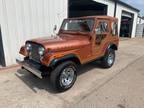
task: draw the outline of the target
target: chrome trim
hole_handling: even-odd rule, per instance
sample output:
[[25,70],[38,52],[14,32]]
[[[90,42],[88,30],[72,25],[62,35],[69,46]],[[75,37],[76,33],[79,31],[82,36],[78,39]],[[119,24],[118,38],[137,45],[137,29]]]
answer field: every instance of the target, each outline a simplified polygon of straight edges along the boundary
[[25,69],[37,76],[38,78],[42,79],[43,78],[41,74],[42,72],[35,68],[30,65],[24,61],[22,61],[18,59],[16,59],[16,62],[21,65],[23,65],[21,66],[25,68],[23,69]]

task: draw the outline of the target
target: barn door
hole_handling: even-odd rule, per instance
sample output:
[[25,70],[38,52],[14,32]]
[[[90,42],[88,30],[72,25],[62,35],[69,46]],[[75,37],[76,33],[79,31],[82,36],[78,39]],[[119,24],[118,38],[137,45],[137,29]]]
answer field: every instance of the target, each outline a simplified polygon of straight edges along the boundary
[[1,26],[0,28],[0,66],[5,66],[5,60],[4,55],[3,44],[2,39]]

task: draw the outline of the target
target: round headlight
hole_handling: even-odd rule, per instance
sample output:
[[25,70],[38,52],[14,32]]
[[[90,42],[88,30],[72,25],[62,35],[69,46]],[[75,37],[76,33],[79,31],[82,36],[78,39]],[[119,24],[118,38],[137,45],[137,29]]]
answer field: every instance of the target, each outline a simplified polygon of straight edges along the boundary
[[42,47],[40,47],[39,50],[39,55],[41,56],[45,55],[44,54],[45,49]]
[[31,51],[32,49],[32,45],[28,43],[26,45],[26,49],[27,51]]

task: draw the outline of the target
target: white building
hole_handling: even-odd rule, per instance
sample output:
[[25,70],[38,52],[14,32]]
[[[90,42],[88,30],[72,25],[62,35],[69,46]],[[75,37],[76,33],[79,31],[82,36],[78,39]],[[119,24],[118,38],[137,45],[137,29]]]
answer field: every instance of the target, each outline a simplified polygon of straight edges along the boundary
[[139,37],[144,37],[144,18],[139,16],[138,17],[136,31],[136,36]]
[[138,16],[137,24],[144,24],[144,17]]
[[[137,21],[139,10],[133,7],[118,0],[0,0],[0,65],[7,66],[14,64],[15,64],[15,59],[18,54],[21,44],[22,46],[27,39],[28,39],[47,36],[51,36],[53,32],[54,25],[57,25],[59,28],[61,24],[63,19],[69,17],[75,17],[93,15],[105,15],[114,16],[118,18],[119,20],[119,35],[125,37],[135,37],[135,36]],[[122,32],[125,30],[127,32]]]

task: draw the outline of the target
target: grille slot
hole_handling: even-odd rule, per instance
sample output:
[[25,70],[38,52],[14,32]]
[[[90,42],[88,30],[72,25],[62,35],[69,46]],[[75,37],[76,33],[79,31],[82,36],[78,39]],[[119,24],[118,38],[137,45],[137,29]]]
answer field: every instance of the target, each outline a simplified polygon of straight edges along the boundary
[[40,63],[40,58],[41,58],[38,52],[39,52],[39,48],[42,47],[40,45],[33,43],[29,43],[32,45],[32,49],[30,53],[30,57],[29,55],[30,59],[31,59],[39,63]]

